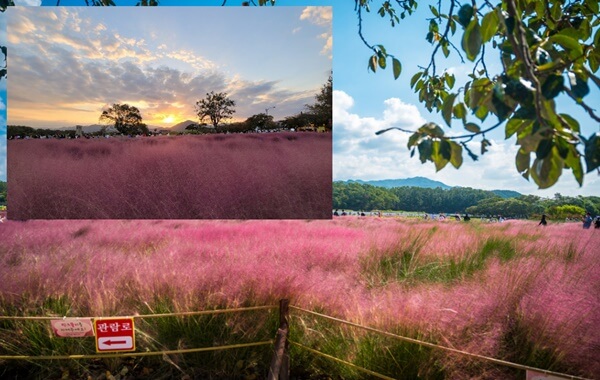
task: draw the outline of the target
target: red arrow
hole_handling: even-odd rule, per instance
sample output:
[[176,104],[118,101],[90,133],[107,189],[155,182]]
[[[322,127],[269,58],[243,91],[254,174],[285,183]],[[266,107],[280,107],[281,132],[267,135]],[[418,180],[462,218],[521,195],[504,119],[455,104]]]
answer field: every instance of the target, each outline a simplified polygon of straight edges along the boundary
[[104,342],[102,343],[106,345],[107,345],[111,346],[109,345],[116,344],[125,344],[128,342],[126,341],[114,341],[108,340]]

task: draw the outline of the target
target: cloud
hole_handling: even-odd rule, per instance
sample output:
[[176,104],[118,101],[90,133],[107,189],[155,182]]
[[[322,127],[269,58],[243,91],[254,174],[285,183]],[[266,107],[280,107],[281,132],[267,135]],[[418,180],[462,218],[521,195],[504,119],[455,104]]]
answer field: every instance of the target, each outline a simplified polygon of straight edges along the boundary
[[300,17],[301,20],[307,20],[314,24],[322,26],[330,26],[332,21],[332,7],[310,6],[305,7]]
[[41,4],[41,0],[16,0],[14,1],[16,6],[40,6]]
[[[321,54],[328,56],[331,60],[332,56],[332,44],[333,40],[332,35],[332,7],[327,7],[309,6],[304,8],[299,20],[305,20],[315,25],[327,28],[327,32],[319,34],[317,38],[325,40],[325,44],[321,50]],[[297,27],[294,32],[298,29]]]
[[[195,118],[193,105],[209,91],[226,92],[236,101],[236,117],[242,119],[274,106],[273,114],[287,116],[299,113],[307,103],[311,103],[318,89],[298,91],[287,89],[279,81],[249,80],[233,77],[219,70],[216,64],[194,51],[182,49],[173,49],[163,44],[151,52],[143,39],[133,38],[123,32],[108,31],[104,25],[91,23],[89,19],[80,17],[77,10],[60,10],[40,12],[26,12],[22,7],[10,21],[11,39],[9,47],[19,45],[11,57],[11,80],[9,84],[11,122],[40,127],[64,127],[74,124],[67,119],[81,120],[75,124],[96,123],[104,105],[127,102],[138,107],[147,123],[158,123],[153,117],[172,115],[179,119]],[[73,32],[78,27],[81,33]],[[51,16],[58,15],[58,21]]]
[[[422,165],[417,156],[411,158],[407,145],[409,134],[393,130],[378,136],[374,135],[376,131],[394,126],[409,130],[417,130],[426,120],[414,105],[408,104],[397,98],[391,98],[384,101],[384,110],[381,117],[364,117],[352,112],[355,103],[353,98],[345,92],[337,90],[334,93],[334,133],[333,174],[334,180],[361,179],[366,180],[407,178],[417,176],[423,176],[454,186],[470,187],[489,190],[506,189],[542,196],[551,196],[557,192],[572,195],[589,195],[598,194],[596,189],[600,187],[600,175],[586,175],[584,187],[579,189],[570,171],[565,171],[557,184],[548,190],[540,191],[534,183],[526,180],[518,174],[514,163],[517,147],[512,141],[492,140],[487,153],[480,155],[478,161],[473,161],[463,151],[463,165],[457,170],[449,164],[437,174],[434,165],[428,161]],[[480,141],[471,141],[467,146],[478,155],[480,149]]]

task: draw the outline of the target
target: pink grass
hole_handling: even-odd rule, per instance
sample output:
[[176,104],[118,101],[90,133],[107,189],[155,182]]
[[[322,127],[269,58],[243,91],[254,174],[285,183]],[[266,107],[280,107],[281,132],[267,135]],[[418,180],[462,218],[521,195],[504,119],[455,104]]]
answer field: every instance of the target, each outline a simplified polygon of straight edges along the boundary
[[[278,221],[8,221],[0,226],[0,279],[0,300],[21,307],[42,302],[46,297],[67,295],[78,312],[94,315],[129,314],[137,312],[144,303],[168,298],[178,310],[193,310],[214,307],[230,307],[245,304],[271,304],[282,298],[290,298],[293,304],[325,311],[329,314],[392,331],[399,327],[414,328],[438,338],[440,343],[475,353],[505,358],[508,350],[506,339],[516,325],[537,345],[557,353],[574,373],[593,377],[600,374],[600,358],[597,354],[600,343],[600,267],[598,263],[599,231],[582,230],[578,224],[557,224],[542,228],[531,222],[513,222],[502,224],[441,223],[390,219],[345,217],[327,221],[282,220]],[[370,287],[362,272],[366,256],[386,255],[386,251],[415,239],[420,234],[424,237],[419,251],[428,259],[459,258],[465,256],[465,249],[480,247],[489,239],[510,239],[517,248],[517,257],[505,262],[492,257],[485,267],[472,276],[449,283],[422,282],[408,286],[400,282],[391,282],[383,286]],[[465,358],[449,356],[443,360],[449,373],[460,377]]]
[[60,140],[12,140],[8,142],[8,173],[10,210],[8,215],[9,219],[216,219],[326,219],[331,217],[331,134],[303,133],[274,133],[270,134],[219,135],[201,136]]

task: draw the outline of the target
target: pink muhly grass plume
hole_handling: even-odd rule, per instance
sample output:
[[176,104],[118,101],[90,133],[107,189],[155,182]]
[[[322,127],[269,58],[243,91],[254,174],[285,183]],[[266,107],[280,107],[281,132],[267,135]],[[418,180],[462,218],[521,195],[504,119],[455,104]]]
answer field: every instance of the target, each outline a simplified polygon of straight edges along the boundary
[[[551,225],[541,229],[533,222],[468,225],[456,222],[441,223],[385,218],[348,217],[331,220],[264,220],[242,221],[133,220],[7,221],[0,226],[0,279],[0,303],[35,309],[49,297],[67,296],[72,305],[73,313],[99,316],[133,314],[160,300],[166,300],[177,310],[185,311],[219,307],[274,304],[281,298],[289,298],[292,304],[389,331],[416,331],[438,344],[521,363],[529,363],[532,350],[548,355],[540,365],[559,366],[561,370],[590,377],[600,372],[600,360],[596,354],[600,341],[600,300],[597,295],[600,284],[600,272],[596,247],[600,246],[600,234],[571,224]],[[470,358],[436,353],[448,376],[457,378],[472,377]],[[457,262],[481,255],[481,261],[454,276],[446,276],[451,261]],[[409,259],[408,265],[413,272],[406,274],[399,268]],[[419,274],[432,268],[440,271],[429,275]],[[503,257],[501,250],[509,247],[511,254]],[[482,370],[494,372],[494,368],[482,364]],[[414,259],[402,254],[418,251]],[[488,253],[480,255],[487,244]],[[436,273],[447,277],[435,278]]]
[[8,145],[8,171],[11,209],[8,215],[10,219],[279,219],[327,219],[331,217],[331,134],[305,133],[272,133],[260,135],[237,134],[233,135],[161,137],[60,140],[11,140]]

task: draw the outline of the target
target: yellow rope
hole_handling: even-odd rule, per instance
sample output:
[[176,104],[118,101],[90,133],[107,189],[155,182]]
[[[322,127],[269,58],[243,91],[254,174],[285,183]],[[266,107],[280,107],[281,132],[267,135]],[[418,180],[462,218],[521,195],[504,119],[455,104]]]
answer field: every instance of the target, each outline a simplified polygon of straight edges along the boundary
[[[184,312],[173,313],[153,314],[128,316],[128,317],[141,319],[167,317],[203,315],[218,314],[240,312],[247,311],[262,310],[275,309],[280,306],[275,305],[269,305],[265,306],[259,306],[242,308],[228,309],[222,309],[198,311]],[[52,317],[28,316],[0,316],[0,320],[55,320],[63,318],[86,319],[90,319],[105,318],[103,317],[66,317],[56,316]]]
[[83,359],[115,358],[118,357],[136,357],[161,355],[182,354],[189,353],[213,351],[239,348],[273,344],[273,340],[259,342],[221,346],[187,349],[161,351],[143,352],[117,353],[113,354],[89,355],[72,355],[28,356],[24,355],[18,356],[10,356],[0,355],[0,360],[60,360]]
[[311,352],[322,356],[327,358],[349,366],[358,370],[369,374],[382,379],[389,380],[397,380],[395,379],[364,368],[343,360],[313,349],[305,346],[293,341],[289,340],[287,341],[291,344],[300,347]]
[[360,325],[347,321],[332,317],[312,311],[301,308],[296,306],[290,305],[290,309],[294,309],[306,313],[336,322],[358,328],[396,339],[405,341],[427,347],[439,349],[455,353],[490,362],[523,370],[530,370],[540,372],[546,374],[565,377],[570,379],[585,380],[591,380],[589,379],[575,376],[551,371],[528,366],[510,362],[485,356],[471,353],[419,340],[394,334],[373,328]]

